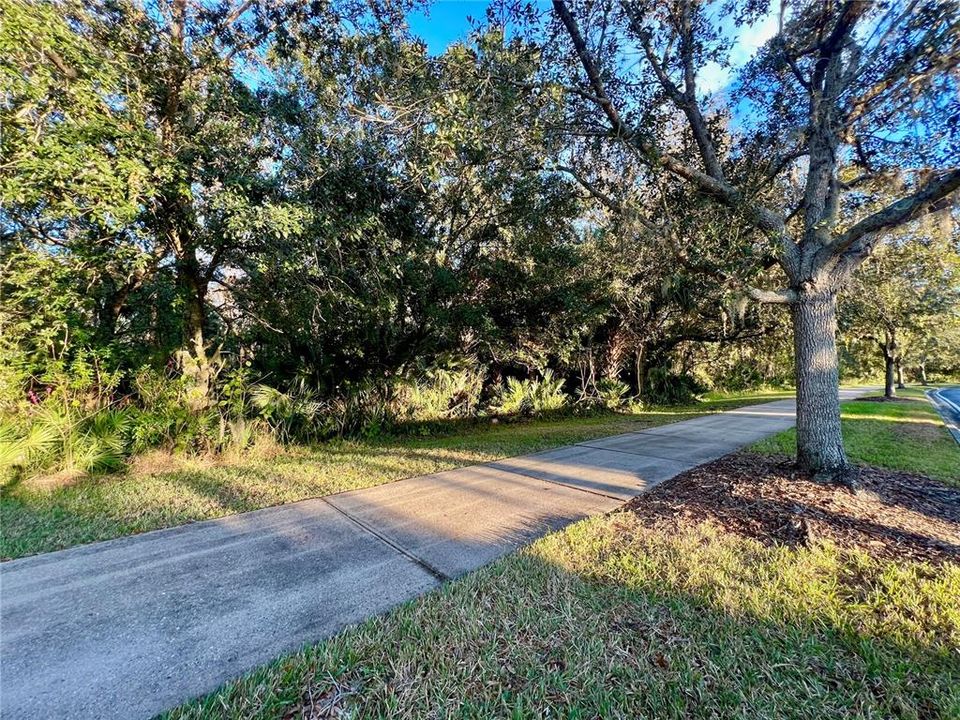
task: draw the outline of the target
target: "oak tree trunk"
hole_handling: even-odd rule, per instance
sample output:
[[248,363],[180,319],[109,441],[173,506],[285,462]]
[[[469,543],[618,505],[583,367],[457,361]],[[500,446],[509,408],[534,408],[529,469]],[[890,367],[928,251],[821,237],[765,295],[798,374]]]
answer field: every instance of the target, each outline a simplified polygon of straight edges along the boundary
[[802,470],[817,474],[838,474],[846,468],[847,461],[842,440],[840,417],[838,357],[836,343],[836,295],[832,293],[820,293],[816,295],[804,295],[790,307],[793,320],[797,390],[797,463]]
[[205,365],[207,360],[204,337],[206,284],[194,251],[191,247],[179,257],[177,263],[178,282],[181,288],[184,305],[183,314],[183,330],[185,342],[189,350],[200,365]]
[[898,358],[895,362],[896,370],[896,385],[897,389],[901,389],[905,388],[903,369],[902,361]]
[[885,368],[885,383],[884,396],[888,399],[892,399],[896,396],[895,387],[895,361],[891,354],[884,352]]

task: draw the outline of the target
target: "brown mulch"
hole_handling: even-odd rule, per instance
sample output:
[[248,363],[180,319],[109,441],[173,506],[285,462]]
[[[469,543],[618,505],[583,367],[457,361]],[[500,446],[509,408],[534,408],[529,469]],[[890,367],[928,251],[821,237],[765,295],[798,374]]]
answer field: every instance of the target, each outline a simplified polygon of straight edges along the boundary
[[652,525],[678,528],[708,520],[730,531],[769,544],[804,545],[814,539],[829,539],[843,548],[856,547],[878,557],[940,562],[960,560],[960,491],[925,477],[902,472],[869,467],[859,468],[858,491],[816,482],[798,471],[788,458],[739,452],[686,472],[631,501],[626,507]]

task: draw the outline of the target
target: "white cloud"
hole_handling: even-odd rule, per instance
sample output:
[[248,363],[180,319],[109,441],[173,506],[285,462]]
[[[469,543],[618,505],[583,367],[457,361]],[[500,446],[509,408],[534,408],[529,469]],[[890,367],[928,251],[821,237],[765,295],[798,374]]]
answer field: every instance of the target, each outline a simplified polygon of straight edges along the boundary
[[730,80],[730,69],[722,66],[718,63],[711,61],[702,67],[697,74],[697,86],[700,91],[704,93],[713,93],[722,89],[728,85]]
[[724,28],[728,36],[733,36],[733,44],[729,57],[730,67],[725,67],[715,62],[709,62],[697,72],[697,80],[699,91],[710,94],[721,91],[729,85],[732,73],[747,63],[767,41],[776,35],[779,24],[778,12],[772,11],[752,24],[739,27],[728,25]]
[[730,59],[733,65],[737,67],[741,66],[748,62],[766,42],[776,35],[778,28],[778,13],[770,12],[760,20],[748,26],[744,26],[738,29],[734,46],[731,51]]

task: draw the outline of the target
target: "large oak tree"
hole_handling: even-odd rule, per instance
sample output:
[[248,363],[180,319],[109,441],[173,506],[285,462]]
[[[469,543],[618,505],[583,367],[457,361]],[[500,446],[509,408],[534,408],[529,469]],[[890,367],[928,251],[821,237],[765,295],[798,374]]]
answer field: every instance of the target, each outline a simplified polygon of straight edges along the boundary
[[[664,181],[683,187],[693,196],[729,211],[730,243],[705,253],[695,230],[678,238],[677,258],[685,262],[694,256],[707,272],[720,275],[758,302],[786,304],[793,322],[798,409],[797,452],[801,468],[839,478],[847,464],[840,428],[836,334],[837,295],[887,230],[946,207],[960,184],[956,122],[959,110],[955,69],[960,61],[960,16],[957,3],[946,1],[868,2],[864,0],[794,2],[773,8],[766,3],[714,3],[691,0],[604,0],[592,2],[553,1],[553,40],[547,42],[547,74],[573,101],[570,134],[625,146],[645,169],[644,183]],[[777,31],[725,93],[710,95],[697,86],[705,68],[728,65],[732,27],[746,27],[776,10]],[[648,217],[651,234],[676,235],[659,217]],[[892,202],[880,202],[893,184],[901,190]],[[752,283],[759,279],[783,283],[772,289]]]

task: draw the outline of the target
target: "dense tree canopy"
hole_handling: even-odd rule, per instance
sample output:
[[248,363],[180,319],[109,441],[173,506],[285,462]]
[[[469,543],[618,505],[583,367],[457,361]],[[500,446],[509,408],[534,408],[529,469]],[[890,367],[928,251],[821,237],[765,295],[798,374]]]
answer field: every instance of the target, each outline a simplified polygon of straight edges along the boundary
[[[185,406],[188,414],[142,423],[143,438],[186,436],[188,426],[221,443],[258,413],[273,422],[284,407],[283,437],[359,427],[377,402],[399,417],[445,417],[508,405],[507,380],[526,381],[530,397],[557,392],[585,407],[643,399],[679,400],[706,387],[799,382],[801,459],[813,470],[844,465],[834,393],[840,367],[833,334],[836,299],[854,277],[857,291],[841,308],[842,359],[852,372],[870,371],[875,348],[859,341],[882,336],[889,366],[950,372],[957,367],[956,233],[947,223],[960,178],[956,70],[960,57],[960,19],[954,2],[742,3],[628,0],[493,5],[468,38],[433,56],[406,25],[410,4],[372,1],[190,3],[180,0],[0,0],[2,306],[3,406],[23,435],[30,408],[64,395],[87,419],[107,408]],[[720,92],[700,89],[703,68],[730,65],[731,31],[775,15],[779,30]],[[785,314],[748,300],[789,305],[793,337]],[[925,216],[944,226],[932,236],[917,221]]]
[[956,234],[944,237],[937,232],[938,228],[931,228],[932,232],[922,237],[896,237],[879,246],[855,278],[841,305],[841,328],[848,341],[864,341],[877,348],[884,364],[885,396],[894,397],[896,385],[903,387],[905,366],[914,365],[924,382],[925,351],[939,340],[946,340],[954,330],[960,310],[960,255],[957,244],[960,239]]

